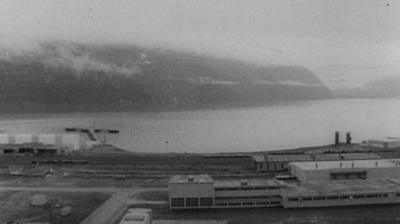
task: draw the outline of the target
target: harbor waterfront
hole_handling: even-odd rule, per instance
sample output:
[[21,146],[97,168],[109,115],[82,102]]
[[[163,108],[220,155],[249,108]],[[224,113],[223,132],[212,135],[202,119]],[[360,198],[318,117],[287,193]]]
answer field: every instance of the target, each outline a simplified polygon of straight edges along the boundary
[[[30,211],[29,203],[30,197],[45,198],[49,197],[54,205],[50,204],[57,215],[66,210],[72,213],[68,219],[58,216],[58,223],[89,223],[103,224],[123,222],[128,219],[147,220],[133,212],[142,209],[151,209],[151,218],[162,223],[174,220],[195,220],[207,223],[249,223],[246,214],[252,213],[251,223],[281,222],[292,223],[311,223],[315,217],[327,223],[355,223],[351,216],[345,217],[335,214],[327,218],[309,211],[291,211],[285,208],[305,209],[310,208],[377,205],[398,207],[400,201],[399,160],[400,156],[397,119],[392,110],[398,106],[398,100],[376,100],[390,112],[377,119],[392,131],[375,134],[377,130],[364,132],[354,123],[362,120],[350,119],[352,114],[370,108],[366,100],[303,101],[302,103],[253,108],[141,113],[63,114],[38,115],[29,118],[13,117],[2,121],[1,138],[2,147],[0,159],[1,167],[0,189],[6,194],[15,191],[10,198],[4,196],[6,204],[18,198],[21,203],[11,207],[6,217],[0,217],[0,221],[15,220],[20,214],[25,219],[48,220],[41,210]],[[188,147],[184,153],[171,153],[179,150],[169,149],[160,153],[150,150],[136,150],[136,142],[130,142],[132,147],[125,151],[108,144],[131,140],[137,135],[152,134],[156,142],[165,133],[178,135],[175,123],[193,133],[182,133],[178,139],[193,143],[202,138],[204,146],[223,143],[233,137],[228,134],[236,131],[242,135],[244,131],[253,127],[255,132],[247,133],[247,136],[265,135],[265,146],[253,150],[231,151],[217,150],[213,153]],[[321,122],[329,117],[317,118],[317,129],[329,124],[336,127],[325,140],[313,129],[297,125],[316,122],[314,116],[305,116],[308,111],[328,107],[320,104],[332,104],[331,108],[342,111],[340,117],[326,123]],[[292,128],[298,130],[307,128],[310,132],[297,132],[305,141],[296,145],[314,142],[324,141],[319,145],[287,149],[267,147],[269,141],[293,142],[281,130],[290,130],[291,124],[297,119],[301,119]],[[208,128],[219,128],[219,142],[208,142],[209,133],[203,130],[206,135],[201,135],[197,132],[203,121]],[[275,114],[287,127],[276,126],[280,133],[276,134],[266,122],[279,122],[266,115]],[[96,206],[85,200],[82,204],[74,203],[81,193],[96,200]],[[384,217],[380,216],[370,219],[384,223],[386,219],[397,220],[397,212]],[[288,108],[296,119],[276,115]],[[163,138],[165,147],[174,146],[172,138]],[[80,206],[89,208],[80,213],[73,209]],[[329,214],[338,210],[325,210],[320,214]],[[356,220],[370,220],[367,214]],[[269,138],[271,135],[283,137],[275,140]],[[362,122],[371,125],[371,117]],[[241,139],[238,144],[252,144]],[[0,212],[10,208],[0,205]],[[125,139],[127,130],[132,139]],[[229,130],[236,125],[241,130]],[[249,211],[241,208],[253,208],[254,212]],[[67,141],[66,136],[76,136]],[[367,207],[359,211],[372,210]],[[350,122],[356,129],[349,128]],[[66,198],[59,202],[57,198]],[[267,131],[261,130],[265,126]]]
[[10,131],[19,133],[36,132],[54,132],[61,131],[65,127],[95,127],[119,129],[121,134],[113,136],[107,136],[107,142],[120,148],[135,152],[155,152],[159,153],[176,152],[197,153],[265,151],[322,145],[332,143],[332,133],[339,131],[352,133],[353,142],[360,142],[367,139],[381,139],[387,137],[398,137],[400,130],[400,99],[338,99],[334,100],[288,102],[277,105],[223,109],[225,108],[190,111],[150,112],[98,113],[3,115],[0,121],[0,130],[4,132]]

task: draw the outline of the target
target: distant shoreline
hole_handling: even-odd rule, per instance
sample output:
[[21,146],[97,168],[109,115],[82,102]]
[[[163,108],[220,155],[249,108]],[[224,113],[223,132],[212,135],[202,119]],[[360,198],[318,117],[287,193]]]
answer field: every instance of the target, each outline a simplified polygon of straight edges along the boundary
[[98,113],[137,113],[160,112],[192,111],[197,110],[212,110],[229,109],[252,108],[271,106],[275,106],[299,104],[319,101],[340,100],[368,100],[391,99],[399,99],[394,97],[374,98],[352,98],[343,97],[339,98],[335,98],[319,99],[297,100],[276,101],[264,102],[235,103],[217,104],[186,105],[170,106],[172,105],[151,105],[132,107],[116,108],[118,107],[100,107],[96,108],[83,106],[71,107],[66,107],[46,105],[44,104],[28,103],[17,105],[0,105],[0,114],[3,116],[14,116],[17,114],[22,116],[27,114],[31,115],[40,114],[75,114]]

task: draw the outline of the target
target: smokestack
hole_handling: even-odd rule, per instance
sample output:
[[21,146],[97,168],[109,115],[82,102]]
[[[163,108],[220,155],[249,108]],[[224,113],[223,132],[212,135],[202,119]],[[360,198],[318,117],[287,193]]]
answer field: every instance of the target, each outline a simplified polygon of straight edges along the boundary
[[346,144],[351,144],[352,136],[351,138],[351,134],[352,133],[348,132],[346,134]]
[[336,131],[335,134],[335,145],[339,145],[340,143],[340,135],[339,131]]

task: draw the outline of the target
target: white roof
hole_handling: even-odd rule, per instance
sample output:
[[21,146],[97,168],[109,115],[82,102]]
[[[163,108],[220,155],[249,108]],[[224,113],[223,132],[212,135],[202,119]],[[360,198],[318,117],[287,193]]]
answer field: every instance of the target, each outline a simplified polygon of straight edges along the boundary
[[212,178],[208,175],[176,175],[172,177],[171,176],[170,183],[212,183],[214,182]]
[[126,213],[123,217],[120,222],[120,224],[141,224],[146,222],[143,222],[147,219],[151,212],[151,209],[133,208],[135,209],[128,209]]
[[373,160],[353,160],[323,161],[301,162],[294,162],[290,163],[290,165],[298,167],[299,169],[310,170],[336,169],[362,168],[374,168],[393,167],[397,167],[397,165],[391,161],[379,159],[375,160],[371,159]]

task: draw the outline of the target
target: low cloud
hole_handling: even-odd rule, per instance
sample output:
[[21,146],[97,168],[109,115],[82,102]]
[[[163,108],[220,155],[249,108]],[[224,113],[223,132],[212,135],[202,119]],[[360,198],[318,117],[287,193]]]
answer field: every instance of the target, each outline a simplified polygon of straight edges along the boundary
[[44,55],[43,63],[48,66],[55,67],[68,67],[73,69],[80,73],[87,71],[101,71],[107,73],[114,73],[121,74],[126,76],[130,76],[142,74],[142,70],[141,70],[139,65],[141,62],[141,60],[121,65],[103,61],[92,56],[88,51],[83,50],[78,47],[71,45],[58,45],[51,48],[51,52]]

